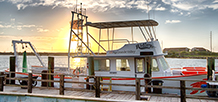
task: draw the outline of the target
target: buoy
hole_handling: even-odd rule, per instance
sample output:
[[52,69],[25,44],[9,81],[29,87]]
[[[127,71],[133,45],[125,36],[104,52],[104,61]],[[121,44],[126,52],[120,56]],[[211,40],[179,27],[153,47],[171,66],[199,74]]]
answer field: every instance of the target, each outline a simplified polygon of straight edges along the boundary
[[23,73],[27,73],[27,64],[26,51],[24,51],[23,56],[23,67],[22,71]]

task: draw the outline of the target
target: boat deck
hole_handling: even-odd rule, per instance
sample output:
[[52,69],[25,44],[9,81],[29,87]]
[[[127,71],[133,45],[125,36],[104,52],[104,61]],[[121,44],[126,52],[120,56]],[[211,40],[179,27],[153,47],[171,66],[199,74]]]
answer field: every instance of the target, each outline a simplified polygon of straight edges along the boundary
[[[59,90],[49,89],[49,88],[47,89],[33,88],[32,93],[27,93],[27,89],[22,89],[19,87],[8,86],[4,86],[4,91],[0,93],[2,95],[23,96],[42,97],[47,98],[64,99],[69,99],[74,100],[72,99],[79,100],[92,100],[92,102],[95,101],[115,101],[132,102],[130,101],[138,102],[147,101],[145,100],[135,100],[135,94],[133,93],[127,93],[129,92],[121,93],[114,92],[106,93],[101,93],[101,98],[95,98],[95,91],[65,91],[65,95],[59,95]],[[180,102],[180,98],[170,97],[155,96],[149,95],[144,96],[148,98],[147,102],[148,101],[153,102]],[[191,99],[187,98],[186,102],[217,102],[213,100],[192,99]]]

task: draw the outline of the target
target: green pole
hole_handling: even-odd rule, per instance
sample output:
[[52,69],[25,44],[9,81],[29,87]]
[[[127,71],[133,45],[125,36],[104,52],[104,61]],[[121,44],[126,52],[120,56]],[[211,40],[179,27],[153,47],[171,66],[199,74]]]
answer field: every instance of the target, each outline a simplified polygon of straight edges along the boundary
[[27,64],[26,51],[24,51],[23,56],[23,67],[22,72],[27,73]]

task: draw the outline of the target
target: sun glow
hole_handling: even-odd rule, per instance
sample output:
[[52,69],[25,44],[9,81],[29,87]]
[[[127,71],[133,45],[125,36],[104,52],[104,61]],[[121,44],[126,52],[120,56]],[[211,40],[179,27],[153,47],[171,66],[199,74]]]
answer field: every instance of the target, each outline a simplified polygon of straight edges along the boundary
[[74,58],[74,62],[73,60],[74,63],[79,63],[80,62],[80,58]]

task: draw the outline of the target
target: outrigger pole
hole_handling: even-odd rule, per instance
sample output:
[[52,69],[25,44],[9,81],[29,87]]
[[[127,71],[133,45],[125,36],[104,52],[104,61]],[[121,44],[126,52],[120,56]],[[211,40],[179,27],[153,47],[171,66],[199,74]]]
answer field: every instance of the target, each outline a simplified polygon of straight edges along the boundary
[[42,61],[36,51],[33,47],[31,43],[30,42],[19,40],[21,41],[12,40],[13,48],[14,48],[14,52],[16,63],[16,67],[18,65],[17,62],[17,57],[16,44],[29,44],[29,45],[33,51],[40,63],[43,67],[45,67]]

